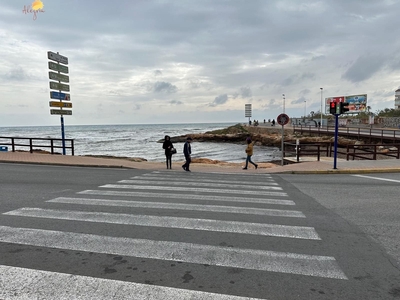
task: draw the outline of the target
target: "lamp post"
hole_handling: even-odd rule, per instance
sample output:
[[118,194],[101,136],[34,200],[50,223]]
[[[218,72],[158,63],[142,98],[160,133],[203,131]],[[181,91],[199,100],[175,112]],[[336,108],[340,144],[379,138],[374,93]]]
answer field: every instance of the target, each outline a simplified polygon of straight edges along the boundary
[[320,126],[322,126],[322,116],[323,100],[323,88],[320,88],[321,92],[321,101],[320,116]]
[[282,94],[283,100],[283,113],[285,113],[285,94]]
[[306,100],[304,100],[305,105],[304,112],[304,119],[306,119]]

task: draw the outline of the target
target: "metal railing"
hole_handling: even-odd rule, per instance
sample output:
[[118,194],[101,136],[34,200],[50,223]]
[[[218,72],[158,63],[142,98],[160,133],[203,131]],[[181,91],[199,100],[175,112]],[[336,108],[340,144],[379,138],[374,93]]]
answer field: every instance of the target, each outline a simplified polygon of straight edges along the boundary
[[[16,151],[16,147],[24,149],[29,148],[29,152],[32,153],[35,151],[40,150],[39,148],[49,148],[51,154],[55,154],[55,149],[63,149],[62,143],[62,139],[48,138],[41,138],[19,137],[6,137],[0,136],[0,145],[5,146],[11,146],[11,151],[14,152]],[[71,150],[71,155],[74,156],[74,139],[65,139],[65,148]],[[48,144],[39,144],[42,143],[47,143]]]
[[309,143],[305,143],[297,144],[294,142],[284,142],[284,150],[283,157],[290,157],[286,154],[291,154],[291,157],[296,157],[296,161],[299,162],[302,155],[305,156],[316,155],[319,162],[322,153],[327,157],[329,157],[332,155],[333,143],[329,142]]
[[[376,129],[372,128],[352,127],[339,127],[339,134],[349,136],[360,138],[379,139],[383,142],[383,140],[390,140],[394,142],[400,142],[400,130],[392,129]],[[298,125],[293,125],[293,133],[299,132],[301,134],[307,133],[312,134],[316,134],[320,135],[325,134],[333,135],[335,131],[335,126],[330,126],[318,127]]]
[[[387,156],[394,157],[398,159],[400,158],[400,144],[383,145],[371,144],[363,144],[359,145],[347,145],[346,159],[349,160],[350,156],[354,159],[357,158],[372,160],[376,160],[378,155],[382,155]],[[383,151],[379,151],[384,145]]]

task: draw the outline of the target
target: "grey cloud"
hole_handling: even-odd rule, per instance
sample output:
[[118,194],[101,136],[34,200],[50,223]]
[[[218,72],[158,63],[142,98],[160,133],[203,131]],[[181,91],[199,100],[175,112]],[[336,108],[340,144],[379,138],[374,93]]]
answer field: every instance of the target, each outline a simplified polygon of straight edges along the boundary
[[242,87],[239,92],[235,92],[232,96],[233,99],[236,99],[240,94],[241,98],[248,98],[252,97],[252,92],[250,88],[248,87]]
[[300,99],[293,100],[289,103],[293,104],[296,104],[305,103],[303,102],[307,100],[306,99],[303,95],[303,97],[298,98]]
[[158,76],[162,75],[162,71],[160,70],[155,70],[154,72],[154,76]]
[[342,78],[354,83],[361,82],[370,78],[381,69],[384,65],[386,60],[383,56],[373,55],[365,55],[359,57],[351,66],[342,76]]
[[275,99],[270,99],[270,101],[269,99],[265,105],[263,105],[263,108],[270,110],[276,109],[282,107],[282,103],[278,101]]
[[161,82],[157,81],[159,82],[155,82],[153,87],[153,91],[157,93],[165,92],[166,93],[176,93],[177,91],[177,87],[168,82]]
[[227,102],[228,100],[228,98],[227,94],[222,94],[224,95],[221,95],[217,97],[216,96],[213,102],[208,105],[214,107],[220,105],[221,105]]
[[21,66],[16,66],[18,67],[15,67],[2,76],[5,80],[16,81],[23,81],[33,79],[33,77],[28,74]]
[[240,90],[241,94],[242,99],[243,98],[247,98],[252,97],[252,92],[250,88],[248,87],[242,87]]
[[304,96],[305,95],[309,94],[311,91],[309,89],[305,89],[301,91],[300,90],[300,95]]
[[305,73],[292,75],[289,77],[283,80],[281,83],[282,86],[288,86],[300,83],[306,80],[311,79],[309,80],[314,80],[316,76],[314,73],[306,72]]
[[181,105],[184,103],[178,100],[171,100],[169,103],[172,105]]

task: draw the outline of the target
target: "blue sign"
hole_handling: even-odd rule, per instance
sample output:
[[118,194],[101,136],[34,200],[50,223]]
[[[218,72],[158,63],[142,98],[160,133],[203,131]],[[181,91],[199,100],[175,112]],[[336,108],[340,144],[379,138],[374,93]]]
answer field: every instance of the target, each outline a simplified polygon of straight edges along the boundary
[[53,99],[68,101],[72,100],[70,98],[70,94],[63,93],[51,91],[50,94],[50,98]]

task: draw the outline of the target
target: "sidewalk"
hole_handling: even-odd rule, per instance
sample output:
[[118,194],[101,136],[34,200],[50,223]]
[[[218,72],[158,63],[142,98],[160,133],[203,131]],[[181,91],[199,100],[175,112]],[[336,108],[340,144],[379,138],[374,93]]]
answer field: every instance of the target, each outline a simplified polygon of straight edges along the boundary
[[[337,169],[333,169],[333,158],[323,158],[318,162],[315,158],[302,158],[303,162],[281,166],[277,166],[267,163],[260,163],[257,170],[253,169],[251,165],[248,170],[242,170],[242,164],[228,165],[218,165],[195,163],[190,166],[193,172],[239,173],[248,174],[253,174],[257,173],[261,174],[276,173],[303,174],[343,174],[395,172],[400,172],[400,160],[396,159],[376,160],[367,160],[349,161],[338,159],[337,164]],[[59,165],[87,167],[120,168],[125,168],[149,170],[166,170],[165,162],[132,162],[124,159],[106,158],[100,158],[80,156],[42,154],[21,152],[0,152],[0,163],[15,163],[30,164]],[[173,170],[183,171],[181,167],[183,160],[173,160]]]

